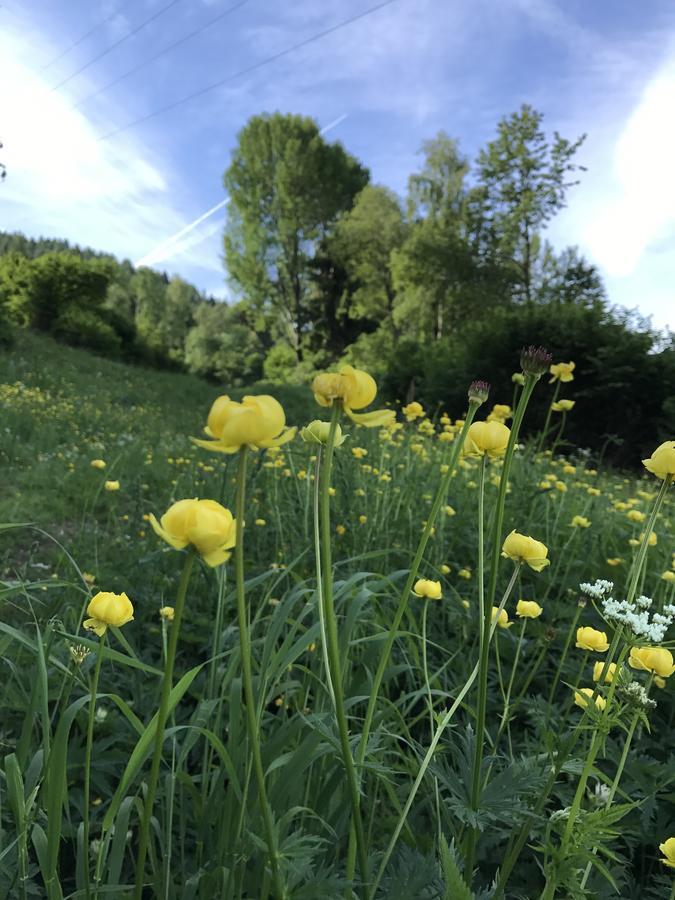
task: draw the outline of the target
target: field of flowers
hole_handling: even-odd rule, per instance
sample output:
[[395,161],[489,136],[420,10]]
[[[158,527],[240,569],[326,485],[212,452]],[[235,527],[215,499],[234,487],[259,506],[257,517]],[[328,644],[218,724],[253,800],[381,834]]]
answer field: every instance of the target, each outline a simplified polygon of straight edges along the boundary
[[[508,385],[468,384],[466,408],[424,411],[416,402],[381,408],[372,377],[350,367],[318,375],[305,391],[226,398],[223,390],[178,374],[133,369],[28,335],[0,363],[0,566],[2,685],[0,728],[0,897],[95,898],[458,900],[486,898],[675,898],[675,704],[672,696],[675,563],[672,525],[675,442],[667,441],[629,474],[598,470],[586,453],[559,454],[566,417],[574,415],[574,363],[553,361],[542,348],[525,349]],[[540,436],[524,444],[518,438],[533,391],[550,395],[551,413]]]

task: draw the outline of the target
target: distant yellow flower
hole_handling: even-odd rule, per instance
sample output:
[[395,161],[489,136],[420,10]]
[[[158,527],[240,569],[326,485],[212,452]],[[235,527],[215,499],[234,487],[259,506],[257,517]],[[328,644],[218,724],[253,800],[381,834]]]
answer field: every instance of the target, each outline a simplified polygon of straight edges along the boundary
[[648,671],[665,678],[669,677],[675,671],[675,667],[672,654],[668,649],[659,647],[632,647],[630,653],[628,663],[633,668],[640,670]]
[[509,622],[507,610],[503,609],[499,612],[499,607],[492,606],[491,619],[492,623],[494,623],[496,619],[498,628],[507,629],[514,623]]
[[266,520],[263,518],[257,518],[253,521],[256,526],[262,527],[266,525]]
[[675,868],[675,837],[671,837],[659,845],[659,851],[665,856],[661,860],[662,863],[671,868]]
[[[314,420],[306,426],[302,428],[300,433],[302,440],[307,443],[314,444],[326,445],[330,428],[330,423],[319,420]],[[336,448],[342,445],[346,439],[339,424],[336,424],[334,439],[334,445]]]
[[587,528],[589,527],[591,523],[589,519],[583,516],[579,515],[574,515],[571,524],[572,527]]
[[331,407],[336,400],[341,402],[345,414],[356,423],[369,427],[381,427],[394,421],[395,413],[391,410],[380,410],[359,414],[352,411],[368,406],[375,398],[377,391],[376,381],[369,374],[350,365],[341,366],[339,373],[323,373],[314,377],[312,384],[312,389],[316,402],[325,407]]
[[662,677],[658,675],[654,675],[654,684],[660,689],[665,689],[667,681]]
[[87,585],[91,585],[95,583],[96,577],[95,575],[87,572],[83,572],[82,575],[83,580],[85,581]]
[[359,515],[358,520],[361,525],[366,524],[368,520],[368,516],[361,514],[363,515]]
[[368,455],[368,450],[360,447],[353,447],[351,451],[353,456],[357,459],[361,459]]
[[94,459],[90,461],[90,466],[97,469],[102,469],[106,468],[106,462],[102,459]]
[[506,404],[495,404],[492,409],[486,420],[490,422],[496,421],[504,423],[506,419],[512,418],[512,411],[510,406]]
[[668,583],[675,583],[675,571],[667,570],[662,573],[661,578]]
[[90,601],[87,608],[87,613],[90,618],[84,620],[83,625],[86,629],[93,631],[100,637],[104,635],[108,626],[121,627],[134,619],[134,608],[126,593],[118,594],[110,592],[98,592]]
[[587,489],[587,494],[591,496],[599,496],[602,494],[601,493],[600,489],[594,487],[590,487],[588,488]]
[[517,604],[516,611],[516,615],[521,618],[538,618],[543,613],[543,609],[537,602],[520,599]]
[[[615,663],[610,663],[605,674],[604,679],[604,683],[611,683],[614,679],[617,667]],[[593,673],[593,680],[597,682],[600,680],[605,664],[601,661],[599,661],[594,664]]]
[[[593,688],[582,688],[574,693],[574,703],[578,706],[585,709],[587,707],[594,692]],[[595,705],[599,710],[603,710],[606,706],[606,701],[602,696],[598,695],[595,699]]]
[[615,558],[607,558],[606,560],[607,564],[614,567],[619,565],[623,562],[622,558],[617,557]]
[[566,412],[570,411],[574,406],[576,401],[568,399],[561,399],[551,404],[551,410],[555,412]]
[[565,464],[562,469],[563,473],[566,474],[575,474],[576,472],[576,466],[569,464]]
[[465,456],[481,456],[486,455],[491,458],[496,458],[504,456],[510,436],[510,429],[501,422],[492,421],[490,422],[473,422],[469,428],[464,449]]
[[346,528],[343,524],[338,524],[335,529],[337,533],[339,536],[343,536],[346,532]]
[[529,536],[521,534],[514,530],[506,537],[502,547],[502,556],[521,563],[527,563],[529,567],[538,572],[550,564],[550,560],[547,559],[548,549],[545,545]]
[[445,575],[449,574],[451,571],[451,567],[446,564],[441,564],[440,569],[441,573]]
[[661,479],[665,479],[667,475],[675,476],[675,441],[671,440],[663,443],[656,449],[648,459],[642,459],[643,464],[647,470]]
[[214,567],[226,562],[230,556],[229,550],[235,545],[236,535],[236,522],[230,510],[213,500],[186,499],[174,503],[161,518],[159,522],[151,513],[149,521],[156,534],[176,549],[183,549],[189,545],[193,546],[209,566]]
[[162,606],[159,611],[160,617],[165,620],[171,622],[174,620],[174,606]]
[[442,595],[441,585],[439,581],[424,579],[418,579],[413,588],[413,592],[416,596],[434,600],[441,599]]
[[120,482],[117,480],[108,480],[104,482],[104,487],[106,491],[113,492],[120,490]]
[[[657,545],[658,539],[656,533],[652,531],[649,535],[647,542],[648,546],[652,547]],[[644,538],[645,534],[643,531],[640,535],[640,543]]]
[[458,576],[467,580],[469,580],[472,576],[471,570],[468,568],[461,568],[458,572]]
[[576,647],[581,649],[598,652],[604,652],[608,650],[609,646],[606,633],[595,629],[589,626],[577,628],[576,639]]
[[631,509],[627,512],[626,516],[629,520],[638,523],[644,522],[646,515],[640,511],[635,509]]
[[456,515],[456,512],[452,506],[448,505],[447,504],[444,508],[444,513],[448,516],[452,516]]
[[210,410],[204,430],[210,440],[192,439],[193,443],[208,450],[231,454],[246,446],[252,449],[265,449],[278,446],[292,439],[297,429],[285,429],[285,413],[280,403],[274,398],[268,395],[245,396],[241,402],[233,401],[225,394],[215,400]]
[[554,483],[554,487],[560,492],[562,493],[567,492],[567,487],[566,483],[560,480],[556,480]]
[[562,382],[569,382],[574,380],[573,372],[575,368],[575,362],[570,362],[568,363],[564,363],[552,364],[549,369],[551,376],[549,383],[559,380]]
[[411,422],[417,418],[422,417],[425,415],[422,405],[416,401],[412,401],[402,408],[402,412],[406,417],[407,421]]

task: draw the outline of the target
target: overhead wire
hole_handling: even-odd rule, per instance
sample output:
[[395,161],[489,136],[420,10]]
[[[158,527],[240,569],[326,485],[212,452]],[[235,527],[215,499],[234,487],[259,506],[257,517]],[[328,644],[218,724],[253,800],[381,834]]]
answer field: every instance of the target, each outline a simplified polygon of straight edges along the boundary
[[112,21],[128,7],[135,4],[138,0],[128,0],[128,2],[119,7],[112,13],[104,19],[93,25],[88,31],[83,34],[62,51],[41,67],[38,72],[45,71],[77,47],[93,34],[97,30]]
[[101,135],[96,139],[100,142],[106,140],[135,127],[157,116],[172,110],[192,100],[202,96],[234,80],[272,63],[296,51],[378,11],[393,4],[399,0],[383,0],[361,12],[341,21],[266,58],[250,65],[181,98]]
[[86,96],[73,105],[72,109],[76,109],[98,96],[128,77],[136,73],[172,50],[192,39],[247,3],[249,0],[241,0],[188,34],[183,36],[158,52]]
[[127,40],[137,34],[145,27],[175,6],[180,0],[170,0],[170,2],[158,10],[125,35],[120,38],[111,45],[90,60],[51,88],[51,92],[59,89],[117,48]]

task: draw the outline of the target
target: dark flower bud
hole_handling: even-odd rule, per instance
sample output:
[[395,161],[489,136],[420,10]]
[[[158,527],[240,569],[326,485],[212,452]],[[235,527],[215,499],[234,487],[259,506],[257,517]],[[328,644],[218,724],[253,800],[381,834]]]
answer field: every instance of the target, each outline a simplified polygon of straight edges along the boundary
[[468,397],[470,402],[481,404],[487,400],[489,394],[490,386],[486,381],[477,380],[472,382],[468,390]]
[[538,378],[542,375],[547,372],[552,362],[552,355],[544,348],[531,345],[521,351],[520,360],[522,371],[527,375],[532,375]]

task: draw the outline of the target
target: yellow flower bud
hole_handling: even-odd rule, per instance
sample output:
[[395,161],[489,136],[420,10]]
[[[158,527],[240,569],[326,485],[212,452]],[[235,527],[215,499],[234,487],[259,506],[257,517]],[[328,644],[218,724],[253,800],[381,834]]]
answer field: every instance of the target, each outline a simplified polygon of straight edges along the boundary
[[205,449],[229,454],[237,452],[241,447],[247,446],[253,449],[265,449],[278,446],[292,439],[296,432],[295,428],[285,429],[285,412],[276,399],[268,395],[245,396],[241,403],[230,399],[227,395],[221,395],[213,404],[209,413],[206,426],[204,430],[210,440],[192,439],[193,443]]
[[628,662],[631,667],[640,670],[648,671],[665,678],[669,677],[675,671],[675,667],[672,654],[668,649],[659,647],[632,647],[630,653]]
[[[610,663],[605,674],[604,679],[604,683],[611,683],[614,679],[617,667],[615,663]],[[600,680],[605,664],[601,661],[599,661],[594,664],[593,673],[593,680],[596,682]]]
[[97,469],[104,469],[106,466],[106,462],[101,459],[94,459],[90,461],[90,466]]
[[508,614],[504,608],[500,612],[498,607],[494,607],[493,605],[491,615],[491,620],[493,624],[496,619],[498,628],[507,629],[514,623],[510,622],[509,623]]
[[589,527],[591,523],[589,519],[583,516],[579,515],[575,515],[572,520],[571,525],[572,527],[587,528]]
[[510,429],[503,422],[495,421],[488,422],[473,422],[469,428],[464,449],[465,456],[480,456],[487,455],[491,458],[497,458],[505,454],[510,435]]
[[[578,691],[575,691],[574,699],[574,703],[578,706],[585,709],[587,707],[594,692],[593,688],[582,688]],[[602,696],[598,695],[595,699],[595,705],[599,710],[603,710],[606,706],[606,701]]]
[[121,627],[134,619],[134,608],[126,593],[118,594],[107,592],[98,592],[90,601],[87,608],[88,619],[83,622],[84,627],[95,632],[100,637],[104,635],[108,626]]
[[104,487],[106,491],[113,492],[120,490],[120,482],[117,480],[108,480],[104,482]]
[[519,533],[513,530],[504,541],[502,548],[502,556],[521,563],[527,563],[529,567],[538,572],[551,563],[548,559],[548,548],[542,543],[530,537]]
[[656,449],[648,459],[642,459],[643,464],[647,470],[659,478],[664,479],[669,475],[675,477],[675,441],[671,440],[663,443]]
[[543,609],[537,602],[520,599],[517,604],[516,611],[516,615],[521,618],[538,618],[543,613]]
[[174,606],[162,606],[159,611],[160,617],[165,620],[171,622],[174,620]]
[[174,503],[158,522],[154,515],[150,515],[150,522],[156,534],[176,549],[183,549],[189,545],[193,546],[209,566],[214,567],[226,562],[230,556],[229,550],[235,545],[236,533],[236,523],[230,511],[214,500],[185,499]]
[[424,579],[418,579],[413,588],[413,592],[416,596],[434,600],[441,599],[442,596],[441,585],[439,581]]
[[[301,438],[307,443],[326,445],[330,428],[330,423],[319,420],[314,420],[300,430]],[[334,439],[334,447],[338,447],[342,445],[346,439],[339,424],[336,424]]]
[[588,626],[578,628],[576,636],[576,647],[585,650],[600,652],[604,652],[608,650],[609,646],[606,633]]

